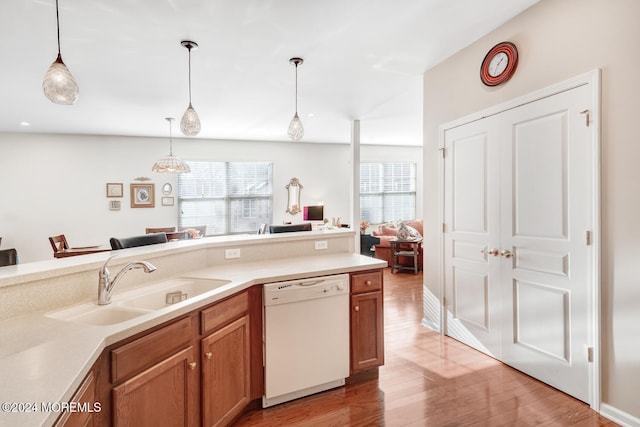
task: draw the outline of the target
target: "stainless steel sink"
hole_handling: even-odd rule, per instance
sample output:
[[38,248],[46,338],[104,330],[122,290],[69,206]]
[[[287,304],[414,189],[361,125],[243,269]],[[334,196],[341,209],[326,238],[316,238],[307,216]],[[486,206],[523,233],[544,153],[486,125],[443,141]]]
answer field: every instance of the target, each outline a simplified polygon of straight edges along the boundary
[[145,310],[157,310],[188,299],[220,287],[231,282],[227,280],[211,279],[191,278],[186,277],[171,279],[154,285],[152,290],[139,296],[122,301],[119,305],[123,307],[127,307]]

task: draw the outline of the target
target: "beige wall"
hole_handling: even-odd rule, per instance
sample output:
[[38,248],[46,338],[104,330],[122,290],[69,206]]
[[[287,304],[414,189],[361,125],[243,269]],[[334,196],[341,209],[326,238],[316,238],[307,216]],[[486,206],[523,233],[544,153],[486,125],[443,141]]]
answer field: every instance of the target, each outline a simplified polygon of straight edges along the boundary
[[[543,0],[531,8],[440,65],[426,72],[424,76],[424,146],[426,246],[425,286],[427,291],[439,295],[438,258],[438,161],[438,127],[444,123],[598,68],[602,70],[601,160],[602,242],[602,402],[637,420],[640,416],[640,342],[638,333],[640,327],[640,193],[636,189],[640,180],[640,142],[638,137],[637,102],[640,95],[640,46],[640,0]],[[479,80],[479,66],[486,52],[495,44],[507,40],[517,44],[520,58],[517,72],[510,81],[496,88],[485,87]]]

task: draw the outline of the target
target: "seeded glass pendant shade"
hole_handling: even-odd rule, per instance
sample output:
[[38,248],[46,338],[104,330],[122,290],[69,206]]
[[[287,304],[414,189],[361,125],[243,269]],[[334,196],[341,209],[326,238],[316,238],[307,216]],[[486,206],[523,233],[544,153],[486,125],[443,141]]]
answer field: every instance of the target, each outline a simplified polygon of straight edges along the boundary
[[298,65],[303,63],[303,58],[292,58],[288,61],[295,66],[295,113],[289,125],[287,134],[290,139],[294,141],[298,141],[301,140],[304,134],[304,129],[301,121],[298,115],[297,108],[297,73]]
[[152,172],[167,173],[187,173],[191,172],[189,165],[184,161],[174,156],[172,152],[172,126],[173,118],[165,118],[169,123],[169,130],[170,152],[168,156],[162,158],[155,163],[152,168]]
[[74,104],[78,100],[79,94],[79,88],[75,80],[67,67],[64,63],[61,56],[60,43],[59,14],[58,9],[58,0],[56,0],[56,11],[57,33],[58,53],[57,58],[52,64],[45,75],[42,85],[44,93],[48,99],[57,104],[68,105]]
[[198,44],[192,41],[182,41],[181,45],[188,49],[189,65],[189,72],[188,76],[189,88],[189,104],[181,120],[180,125],[182,133],[188,136],[194,136],[199,134],[201,129],[201,123],[198,115],[192,105],[191,96],[191,50],[197,48]]

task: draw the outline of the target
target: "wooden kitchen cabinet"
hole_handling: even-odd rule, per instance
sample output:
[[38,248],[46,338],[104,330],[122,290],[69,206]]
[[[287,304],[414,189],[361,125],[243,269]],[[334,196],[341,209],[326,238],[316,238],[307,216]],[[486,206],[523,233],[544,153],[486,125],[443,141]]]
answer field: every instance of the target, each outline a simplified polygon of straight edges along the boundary
[[202,311],[201,316],[202,333],[207,336],[201,340],[202,364],[202,402],[203,426],[227,425],[241,413],[251,400],[250,325],[251,317],[249,313],[250,297],[249,292],[243,292]]
[[194,350],[191,346],[170,356],[130,379],[113,388],[113,426],[158,426],[162,425],[179,426],[196,426],[198,406],[197,391],[194,387],[198,373]]
[[378,270],[371,272],[351,274],[351,312],[350,316],[351,368],[352,373],[371,368],[380,366],[384,364],[384,339],[383,304],[383,281],[382,270]]
[[186,317],[115,349],[111,351],[111,375],[114,385],[111,394],[113,426],[156,426],[161,425],[184,426],[197,426],[199,419],[199,404],[198,391],[199,365],[191,338],[192,322],[191,317]]
[[83,405],[81,410],[74,412],[71,411],[62,413],[54,425],[56,427],[90,427],[94,426],[94,411],[100,411],[100,406],[95,404],[95,378],[92,370],[83,381],[69,402],[77,403]]

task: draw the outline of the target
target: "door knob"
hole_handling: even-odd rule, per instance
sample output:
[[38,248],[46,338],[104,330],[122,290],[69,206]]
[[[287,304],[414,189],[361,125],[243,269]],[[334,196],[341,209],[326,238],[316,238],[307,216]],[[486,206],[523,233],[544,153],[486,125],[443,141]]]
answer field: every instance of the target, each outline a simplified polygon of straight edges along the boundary
[[500,253],[499,249],[495,248],[490,249],[492,250],[483,249],[481,252],[487,255],[496,256],[498,256]]
[[512,253],[508,250],[504,250],[499,254],[505,258],[510,258],[512,257]]

